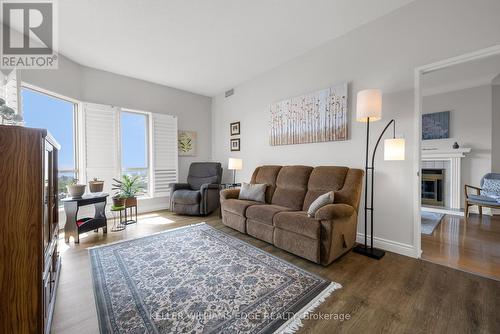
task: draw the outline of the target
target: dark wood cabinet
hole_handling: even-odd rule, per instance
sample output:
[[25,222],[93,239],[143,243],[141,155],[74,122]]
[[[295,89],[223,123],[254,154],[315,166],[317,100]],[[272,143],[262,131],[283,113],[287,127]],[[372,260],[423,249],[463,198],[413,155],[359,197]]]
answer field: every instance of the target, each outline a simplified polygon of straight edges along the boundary
[[0,300],[0,333],[49,333],[54,306],[61,262],[58,250],[58,177],[57,163],[59,144],[44,130],[0,125]]

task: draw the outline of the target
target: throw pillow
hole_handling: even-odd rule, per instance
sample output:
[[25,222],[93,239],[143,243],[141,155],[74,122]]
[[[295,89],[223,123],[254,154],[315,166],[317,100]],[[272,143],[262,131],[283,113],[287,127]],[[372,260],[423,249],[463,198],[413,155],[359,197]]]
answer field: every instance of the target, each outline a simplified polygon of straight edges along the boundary
[[312,202],[309,208],[307,213],[309,217],[314,217],[316,212],[322,207],[329,204],[333,204],[334,202],[334,193],[335,192],[331,191],[329,192],[324,194],[318,197],[316,200]]
[[239,195],[239,199],[246,200],[250,200],[260,202],[265,202],[265,191],[266,193],[267,184],[254,184],[242,183]]
[[500,196],[500,179],[486,179],[488,178],[484,179],[484,180],[481,192],[481,195],[495,198],[499,198]]

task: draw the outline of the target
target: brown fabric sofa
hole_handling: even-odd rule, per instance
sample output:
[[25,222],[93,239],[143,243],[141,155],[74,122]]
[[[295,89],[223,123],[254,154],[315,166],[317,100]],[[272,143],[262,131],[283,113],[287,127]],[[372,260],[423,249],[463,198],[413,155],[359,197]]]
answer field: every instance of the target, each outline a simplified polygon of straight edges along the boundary
[[[364,172],[359,169],[351,169],[347,167],[327,166],[314,167],[304,166],[280,166],[269,165],[256,168],[249,183],[267,183],[265,203],[238,199],[240,189],[229,189],[221,191],[221,206],[222,220],[225,225],[274,245],[289,252],[323,265],[327,265],[351,249],[355,243],[357,224],[357,217]],[[311,203],[319,196],[330,191],[335,191],[334,204],[327,205],[318,210],[314,218],[307,217],[307,211]]]

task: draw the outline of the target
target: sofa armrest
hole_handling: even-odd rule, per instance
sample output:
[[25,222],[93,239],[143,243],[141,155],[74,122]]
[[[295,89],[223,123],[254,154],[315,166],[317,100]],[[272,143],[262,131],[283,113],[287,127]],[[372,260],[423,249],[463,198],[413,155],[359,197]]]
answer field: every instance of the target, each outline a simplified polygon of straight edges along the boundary
[[207,184],[202,184],[200,188],[200,191],[203,192],[209,189],[214,189],[219,190],[220,188],[220,184],[213,184],[205,183]]
[[221,200],[232,199],[238,199],[239,195],[240,189],[225,189],[220,192],[220,196]]
[[476,191],[476,195],[480,195],[480,191],[483,190],[479,187],[468,185],[467,184],[464,186],[465,194],[465,198],[468,199],[469,194],[470,194],[468,190],[471,189],[472,189]]
[[324,220],[332,220],[349,217],[356,213],[355,209],[351,206],[346,204],[342,204],[329,204],[320,208],[315,215],[315,219]]
[[187,183],[171,183],[169,184],[171,191],[171,193],[175,192],[176,190],[185,189],[191,189],[190,185]]

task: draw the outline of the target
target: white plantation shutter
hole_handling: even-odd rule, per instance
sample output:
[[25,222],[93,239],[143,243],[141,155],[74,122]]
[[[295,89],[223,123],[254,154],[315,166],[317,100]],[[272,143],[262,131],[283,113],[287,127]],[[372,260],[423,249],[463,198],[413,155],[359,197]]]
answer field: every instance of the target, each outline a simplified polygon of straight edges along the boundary
[[85,134],[84,136],[86,179],[87,182],[95,178],[105,181],[104,186],[104,191],[112,195],[111,186],[113,182],[113,178],[120,178],[121,173],[120,168],[119,135],[119,115],[120,109],[116,107],[89,103],[84,103],[84,109]]
[[169,184],[178,181],[178,160],[177,137],[177,118],[173,116],[164,114],[152,113],[152,140],[153,162],[152,166],[153,174],[153,193],[155,197],[164,196],[169,195],[170,191]]
[[4,79],[5,83],[3,91],[3,95],[5,100],[6,105],[14,109],[16,113],[18,113],[19,107],[19,102],[18,93],[20,88],[19,83],[17,79],[17,75],[16,70],[12,70]]

